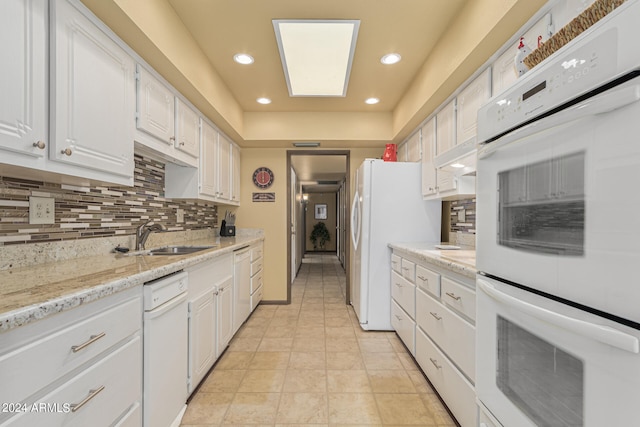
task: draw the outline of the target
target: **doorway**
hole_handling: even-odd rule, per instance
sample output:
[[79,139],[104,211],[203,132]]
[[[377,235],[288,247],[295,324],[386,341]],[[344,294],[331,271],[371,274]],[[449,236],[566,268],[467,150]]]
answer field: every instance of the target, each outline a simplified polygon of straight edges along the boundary
[[[307,230],[317,222],[327,223],[323,216],[332,216],[332,221],[328,221],[333,241],[329,251],[335,254],[345,270],[347,281],[349,280],[349,256],[350,242],[347,238],[349,225],[348,209],[350,182],[350,150],[287,150],[287,193],[290,198],[287,208],[288,237],[287,242],[287,300],[291,302],[291,285],[297,274],[308,246],[309,234]],[[332,203],[314,202],[320,193],[329,198]],[[345,303],[350,304],[349,283],[347,283],[346,290]],[[308,218],[312,218],[314,224],[308,224]]]

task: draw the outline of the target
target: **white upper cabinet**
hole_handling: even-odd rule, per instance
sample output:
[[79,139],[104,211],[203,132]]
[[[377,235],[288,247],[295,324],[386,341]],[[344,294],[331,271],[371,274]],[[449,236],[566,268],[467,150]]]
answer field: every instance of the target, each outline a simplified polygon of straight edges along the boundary
[[422,193],[424,197],[430,196],[437,193],[436,170],[432,159],[435,157],[436,137],[436,118],[432,117],[421,129],[422,141]]
[[200,150],[200,113],[189,105],[178,96],[178,92],[140,64],[137,64],[136,116],[136,131],[134,137],[137,144],[143,147],[141,151],[146,154],[186,166],[197,167]]
[[2,163],[8,162],[22,166],[42,168],[47,152],[48,141],[47,128],[47,95],[46,91],[47,71],[47,0],[3,0],[0,18],[0,40],[4,61],[0,71],[0,92],[3,98],[0,104],[0,149],[3,150],[0,158]]
[[231,167],[232,169],[232,182],[231,201],[239,203],[240,201],[240,180],[241,176],[240,167],[240,150],[238,146],[232,143],[231,151],[232,163]]
[[51,48],[50,132],[51,136],[50,159],[66,164],[105,172],[122,178],[113,181],[124,184],[131,184],[133,175],[133,147],[135,100],[135,61],[119,45],[83,14],[66,0],[56,0],[52,5],[54,15]]
[[176,133],[175,148],[197,158],[199,153],[199,123],[200,121],[198,113],[192,109],[185,103],[178,98],[176,98]]
[[174,95],[171,90],[151,75],[148,71],[138,64],[137,67],[137,108],[136,123],[137,129],[143,131],[156,138],[160,141],[168,145],[172,145],[175,133],[174,128]]
[[445,106],[437,113],[436,144],[436,155],[439,155],[449,150],[455,146],[456,142],[456,100],[454,99]]
[[420,132],[419,130],[413,134],[406,142],[406,161],[411,162],[421,162],[421,145]]
[[491,82],[490,77],[491,75],[490,68],[488,68],[461,91],[457,97],[456,143],[457,146],[475,138],[477,134],[477,113],[481,105],[485,103],[490,98]]
[[217,175],[218,169],[217,165],[218,151],[218,132],[210,125],[203,121],[201,127],[201,145],[200,168],[200,193],[207,196],[213,197],[217,197]]
[[218,197],[223,200],[231,200],[231,177],[231,142],[221,134],[219,136],[218,159]]

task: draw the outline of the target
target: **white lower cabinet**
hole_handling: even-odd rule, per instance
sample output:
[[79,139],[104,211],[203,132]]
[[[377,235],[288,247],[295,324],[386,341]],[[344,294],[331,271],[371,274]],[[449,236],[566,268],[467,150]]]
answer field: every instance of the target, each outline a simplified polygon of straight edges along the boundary
[[217,330],[218,340],[217,344],[218,354],[221,354],[228,345],[234,333],[233,326],[233,278],[230,277],[219,285],[217,298],[218,308],[218,326]]
[[436,266],[412,254],[395,250],[391,256],[392,266],[392,300],[391,304],[392,324],[397,334],[414,356],[419,365],[462,427],[477,427],[477,410],[474,385],[475,377],[475,292],[473,279],[465,277],[440,266]]
[[141,287],[136,287],[27,325],[0,334],[0,402],[24,404],[28,410],[19,413],[15,411],[0,413],[0,425],[15,426],[82,426],[141,425],[142,379],[142,308]]
[[251,270],[251,285],[250,289],[251,297],[250,297],[251,313],[253,311],[262,299],[263,295],[263,242],[253,245],[250,250]]
[[230,340],[229,332],[220,330],[225,328],[231,318],[232,301],[224,301],[223,291],[233,285],[232,278],[233,273],[232,258],[230,254],[226,254],[212,260],[201,263],[186,270],[189,278],[188,303],[189,319],[188,323],[189,335],[188,380],[188,392],[192,393],[211,368]]

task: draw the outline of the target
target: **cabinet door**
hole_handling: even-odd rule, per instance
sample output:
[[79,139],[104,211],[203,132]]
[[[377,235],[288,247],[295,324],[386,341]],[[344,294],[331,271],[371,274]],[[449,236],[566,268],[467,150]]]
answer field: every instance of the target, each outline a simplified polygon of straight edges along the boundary
[[406,143],[406,156],[408,162],[421,162],[421,144],[420,131],[418,131],[409,138]]
[[55,5],[55,27],[52,32],[51,73],[51,128],[52,136],[50,158],[64,163],[107,172],[124,177],[133,177],[133,153],[135,97],[135,62],[125,51],[86,17],[65,0],[56,0]]
[[[46,0],[3,0],[2,11],[0,15],[0,38],[2,45],[2,54],[5,60],[0,68],[0,91],[3,99],[0,105],[0,148],[30,156],[36,161],[45,157],[47,137],[46,132],[46,101],[47,62],[46,35],[47,21]],[[21,167],[30,165],[20,163]],[[3,161],[7,160],[3,154]]]
[[457,187],[457,180],[454,174],[451,172],[441,169],[437,171],[437,189],[439,192],[443,192],[455,190]]
[[232,185],[231,200],[239,203],[240,199],[240,181],[241,177],[240,170],[240,151],[239,147],[232,143],[231,149],[232,163]]
[[216,340],[217,326],[216,309],[214,295],[212,292],[207,292],[189,303],[189,372],[190,376],[189,385],[189,394],[194,390],[213,364],[216,357]]
[[231,194],[231,143],[221,133],[218,138],[218,193],[218,197],[225,200],[230,200]]
[[217,197],[217,174],[218,170],[217,166],[218,150],[218,132],[210,125],[206,122],[202,121],[201,128],[201,141],[200,172],[200,193],[213,197]]
[[436,131],[436,155],[439,155],[447,151],[455,146],[456,140],[455,131],[456,133],[456,104],[455,98],[439,112],[436,117],[437,122]]
[[176,131],[175,148],[188,154],[194,157],[198,157],[199,153],[199,135],[200,131],[199,126],[200,120],[198,114],[180,99],[176,98],[176,103],[175,107],[176,111]]
[[221,354],[223,350],[227,347],[233,335],[233,278],[229,278],[219,285],[218,296],[217,295],[218,313],[218,334],[217,355]]
[[422,196],[429,196],[437,193],[436,170],[432,160],[435,156],[436,132],[436,120],[435,117],[426,122],[421,131],[422,137]]
[[174,110],[174,94],[167,87],[154,77],[146,70],[138,64],[137,69],[138,73],[137,84],[137,113],[136,124],[137,128],[155,137],[159,140],[168,145],[172,145],[175,136],[174,125],[175,121]]
[[487,68],[484,72],[470,83],[457,97],[456,144],[461,144],[475,137],[477,133],[477,112],[480,107],[490,96],[490,68]]

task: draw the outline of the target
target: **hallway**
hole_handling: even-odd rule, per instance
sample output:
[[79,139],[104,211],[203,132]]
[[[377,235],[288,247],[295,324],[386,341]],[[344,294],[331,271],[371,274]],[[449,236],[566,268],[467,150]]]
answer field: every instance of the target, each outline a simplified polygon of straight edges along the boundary
[[292,305],[260,305],[234,337],[226,351],[190,402],[182,422],[182,427],[259,425],[264,426],[389,426],[393,425],[434,426],[456,426],[394,332],[362,332],[351,306],[345,306],[345,273],[335,255],[307,254],[292,287]]

